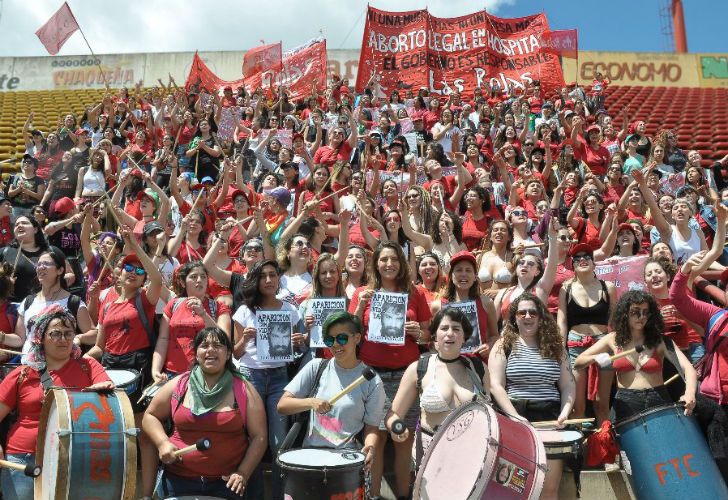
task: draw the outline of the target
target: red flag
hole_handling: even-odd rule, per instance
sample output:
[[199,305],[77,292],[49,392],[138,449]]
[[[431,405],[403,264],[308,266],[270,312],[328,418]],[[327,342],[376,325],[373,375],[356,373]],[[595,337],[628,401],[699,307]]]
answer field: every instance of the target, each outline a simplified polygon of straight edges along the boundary
[[560,55],[564,57],[577,59],[578,55],[578,34],[576,29],[571,30],[566,30],[544,31],[541,38],[542,44],[543,51]]
[[242,71],[245,78],[268,69],[273,70],[280,70],[282,67],[282,47],[281,42],[273,44],[264,45],[250,49],[244,54],[243,61]]
[[35,33],[50,55],[56,55],[67,40],[75,31],[80,29],[78,24],[68,4],[65,2],[54,15],[40,28]]
[[196,85],[198,90],[204,90],[209,93],[216,93],[226,86],[230,86],[234,89],[244,85],[244,81],[242,79],[234,81],[226,81],[221,79],[212,72],[196,52],[193,59],[185,85],[185,90],[190,92],[192,85]]

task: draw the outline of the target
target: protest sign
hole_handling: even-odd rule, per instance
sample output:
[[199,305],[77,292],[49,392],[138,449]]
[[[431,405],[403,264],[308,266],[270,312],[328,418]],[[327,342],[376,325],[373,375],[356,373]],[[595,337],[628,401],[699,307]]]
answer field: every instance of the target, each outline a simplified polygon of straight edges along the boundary
[[369,325],[367,339],[372,342],[383,343],[397,345],[404,345],[405,341],[405,327],[408,298],[407,293],[398,293],[377,291],[373,295],[371,299],[369,318]]
[[475,351],[481,344],[480,332],[477,313],[477,304],[474,300],[448,303],[445,308],[460,309],[465,315],[470,325],[472,326],[473,332],[469,339],[465,341],[461,349],[461,353],[469,353]]
[[292,330],[292,313],[289,311],[268,311],[258,310],[256,313],[256,348],[258,361],[265,362],[284,362],[293,361]]
[[328,316],[333,312],[346,310],[346,298],[314,298],[309,300],[308,309],[308,313],[313,315],[314,320],[310,335],[310,347],[326,347],[323,341],[322,330],[323,324]]
[[617,299],[624,293],[630,290],[642,290],[645,288],[644,279],[644,268],[646,260],[650,256],[644,255],[629,257],[613,257],[595,264],[595,274],[599,279],[613,282],[616,288]]

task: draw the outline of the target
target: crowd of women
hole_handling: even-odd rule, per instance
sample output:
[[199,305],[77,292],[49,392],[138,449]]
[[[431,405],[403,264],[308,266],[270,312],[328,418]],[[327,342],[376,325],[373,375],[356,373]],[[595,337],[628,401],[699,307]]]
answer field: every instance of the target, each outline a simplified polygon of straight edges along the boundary
[[[285,90],[180,88],[170,79],[169,86],[123,89],[87,106],[80,118],[69,112],[52,131],[35,130],[31,113],[23,131],[27,147],[18,172],[6,182],[0,204],[0,347],[23,355],[2,354],[3,379],[0,385],[0,420],[16,415],[0,458],[32,463],[47,375],[55,386],[107,390],[114,386],[104,369],[133,369],[141,373],[139,391],[153,384],[161,387],[146,408],[131,394],[139,435],[142,497],[205,494],[228,498],[282,498],[284,481],[274,479],[265,493],[261,462],[272,463],[274,478],[280,473],[275,460],[296,414],[311,412],[302,446],[358,449],[365,455],[369,497],[378,498],[386,468],[385,443],[393,441],[393,491],[399,499],[411,494],[413,471],[439,425],[460,405],[480,397],[523,421],[568,419],[593,414],[599,425],[610,418],[622,419],[654,406],[680,401],[690,415],[703,386],[692,366],[707,357],[717,357],[717,390],[705,391],[722,412],[728,388],[728,343],[723,343],[724,273],[728,156],[708,166],[697,151],[682,151],[671,129],[647,135],[645,122],[609,114],[590,89],[572,85],[547,95],[536,81],[503,93],[497,88],[477,88],[473,96],[431,94],[426,88],[383,94],[373,78],[363,93],[353,93],[347,80],[336,77],[297,103],[289,99]],[[396,344],[370,340],[374,297],[384,293],[407,295],[405,316]],[[271,359],[273,339],[261,344],[261,315],[271,311],[285,312],[292,325],[281,349],[292,354],[284,360]],[[10,469],[0,470],[4,499],[31,498],[33,481]],[[641,266],[628,283],[605,281],[599,263],[608,258],[612,266]],[[210,455],[194,452],[181,461],[174,452],[205,435],[222,444]],[[728,429],[721,429],[708,441],[722,470],[728,475]],[[557,498],[563,464],[550,459],[542,498]],[[330,398],[362,374],[367,365],[377,374],[332,406]],[[317,299],[341,299],[346,306],[323,321],[314,311]],[[671,393],[663,383],[665,358],[684,376]],[[637,347],[641,350],[610,363],[610,356]],[[419,359],[430,354],[424,375],[417,373]],[[325,347],[311,344],[317,330]],[[389,432],[400,419],[405,432]]]

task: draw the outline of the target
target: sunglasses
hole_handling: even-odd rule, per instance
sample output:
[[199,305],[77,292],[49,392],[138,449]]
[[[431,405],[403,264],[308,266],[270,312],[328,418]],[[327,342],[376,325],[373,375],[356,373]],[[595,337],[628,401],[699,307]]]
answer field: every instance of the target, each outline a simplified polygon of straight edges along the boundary
[[255,252],[259,252],[263,251],[263,248],[261,246],[255,245],[249,245],[251,246],[244,247],[244,251]]
[[568,235],[563,235],[563,234],[558,236],[558,240],[562,242],[570,242],[572,241]]
[[328,347],[332,347],[335,342],[342,346],[348,344],[350,335],[345,333],[342,333],[335,336],[325,335],[323,336],[323,340],[324,344]]
[[125,272],[129,273],[133,272],[137,275],[139,276],[143,276],[147,273],[146,272],[143,267],[133,266],[135,265],[129,264],[125,264],[123,268]]
[[538,310],[534,309],[526,309],[524,310],[519,310],[515,312],[516,317],[520,319],[524,319],[528,316],[532,317],[532,318],[540,316]]
[[525,216],[527,215],[527,211],[521,210],[514,210],[516,211],[512,211],[511,214],[513,216]]
[[535,261],[523,259],[519,259],[517,263],[519,265],[524,265],[529,267],[533,267],[537,266],[537,263]]
[[592,255],[586,254],[580,254],[572,257],[572,262],[577,263],[583,260],[592,261],[593,259]]
[[635,309],[633,309],[629,311],[629,315],[634,318],[639,319],[649,319],[651,315],[649,311],[645,310]]

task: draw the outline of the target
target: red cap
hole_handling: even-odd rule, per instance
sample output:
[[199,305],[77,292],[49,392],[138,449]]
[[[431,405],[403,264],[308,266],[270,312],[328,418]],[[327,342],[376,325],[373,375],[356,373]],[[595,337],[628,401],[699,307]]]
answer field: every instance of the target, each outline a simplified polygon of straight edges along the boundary
[[632,232],[636,239],[637,236],[633,227],[630,223],[625,222],[618,225],[618,233],[624,230],[628,230]]
[[461,261],[469,261],[477,270],[477,262],[474,254],[466,250],[462,250],[453,255],[450,260],[450,269],[452,270],[457,263]]
[[88,134],[88,130],[87,130],[83,128],[80,128],[75,131],[75,135]]
[[593,249],[588,244],[584,243],[579,243],[573,246],[572,246],[570,250],[569,255],[573,257],[575,255],[581,253],[585,253],[593,257]]
[[135,168],[131,171],[130,175],[140,178],[144,178],[143,177],[142,171],[136,168]]
[[121,265],[132,264],[140,264],[141,266],[141,262],[139,258],[136,254],[132,253],[127,255],[121,260]]
[[54,211],[59,214],[64,215],[72,211],[76,206],[71,198],[67,197],[62,197],[56,201],[54,207]]
[[586,135],[593,131],[601,132],[601,130],[599,126],[595,124],[591,125],[585,130]]

